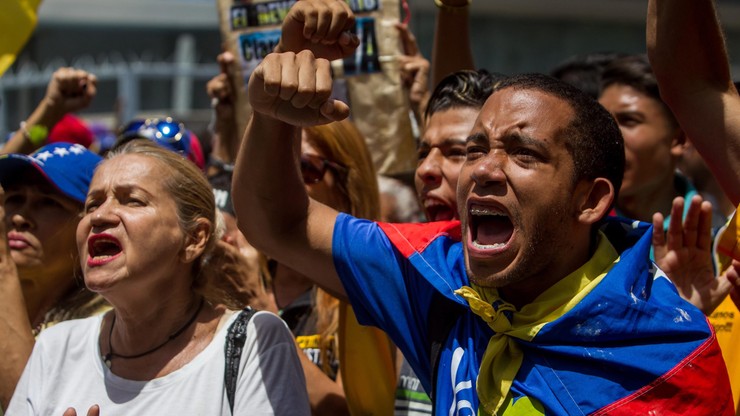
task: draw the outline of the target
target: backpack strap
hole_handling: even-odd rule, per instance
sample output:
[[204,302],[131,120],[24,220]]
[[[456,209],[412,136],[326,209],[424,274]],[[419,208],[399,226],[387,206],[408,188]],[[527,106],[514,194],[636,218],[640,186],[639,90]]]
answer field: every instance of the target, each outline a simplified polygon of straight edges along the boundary
[[247,336],[246,332],[248,323],[252,317],[257,311],[247,306],[245,309],[241,311],[236,319],[230,326],[226,337],[225,348],[225,364],[224,383],[232,416],[234,408],[235,393],[239,370],[240,360]]

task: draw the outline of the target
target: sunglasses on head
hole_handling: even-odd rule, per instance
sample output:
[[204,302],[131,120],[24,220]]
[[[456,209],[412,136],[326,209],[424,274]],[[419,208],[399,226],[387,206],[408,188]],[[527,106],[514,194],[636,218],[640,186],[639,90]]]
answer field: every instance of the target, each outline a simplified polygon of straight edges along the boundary
[[157,118],[132,120],[124,127],[119,135],[122,140],[137,138],[144,138],[155,142],[171,150],[186,155],[190,155],[190,136],[184,125],[170,117],[161,119]]
[[333,170],[338,173],[342,173],[346,171],[346,168],[336,163],[316,155],[306,154],[305,153],[301,155],[300,162],[300,166],[303,180],[305,184],[315,184],[322,180],[328,168],[334,169]]

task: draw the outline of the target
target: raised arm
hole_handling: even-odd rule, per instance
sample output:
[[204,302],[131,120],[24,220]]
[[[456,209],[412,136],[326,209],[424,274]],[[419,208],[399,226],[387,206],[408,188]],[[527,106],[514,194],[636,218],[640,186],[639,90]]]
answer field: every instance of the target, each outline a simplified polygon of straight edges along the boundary
[[647,35],[648,55],[659,85],[662,97],[674,113],[680,125],[705,160],[727,195],[736,206],[740,203],[740,98],[732,83],[725,43],[716,12],[713,0],[650,0],[648,8]]
[[[332,81],[329,60],[315,56],[309,49],[298,52],[270,53],[253,73],[248,84],[248,93],[253,115],[246,129],[244,140],[237,156],[237,162],[233,180],[233,199],[239,226],[249,242],[270,257],[310,277],[321,287],[338,297],[345,298],[343,288],[334,268],[332,257],[332,235],[337,212],[332,209],[309,198],[298,170],[296,158],[300,149],[301,127],[324,124],[346,118],[349,114],[349,107],[344,103],[330,99]],[[358,39],[346,31],[346,21],[354,18],[342,0],[298,1],[286,18],[279,50],[283,51],[310,45],[318,52],[335,59],[338,52],[349,53],[358,45]],[[315,27],[306,29],[296,26],[296,21]],[[313,42],[315,33],[323,33],[317,41]],[[338,31],[331,28],[343,28]]]
[[216,57],[220,70],[219,74],[209,80],[206,86],[207,92],[211,98],[214,111],[214,138],[211,156],[223,163],[232,164],[235,159],[242,133],[238,131],[235,111],[236,91],[232,84],[235,61],[234,55],[229,52],[223,52]]
[[416,38],[407,25],[398,22],[397,27],[403,48],[404,54],[399,56],[399,61],[401,73],[401,77],[404,87],[408,93],[409,101],[412,110],[419,126],[423,125],[423,118],[431,93],[429,87],[429,80],[430,62],[423,56],[419,50]]
[[0,153],[31,153],[45,144],[47,134],[67,113],[74,112],[86,108],[95,96],[97,79],[95,75],[79,69],[64,67],[55,71],[47,87],[45,96],[32,113],[25,121],[21,128],[16,131],[3,148]]
[[446,76],[456,71],[475,68],[471,45],[469,23],[469,11],[471,0],[434,0],[438,8],[435,25],[433,50],[432,55],[432,89]]

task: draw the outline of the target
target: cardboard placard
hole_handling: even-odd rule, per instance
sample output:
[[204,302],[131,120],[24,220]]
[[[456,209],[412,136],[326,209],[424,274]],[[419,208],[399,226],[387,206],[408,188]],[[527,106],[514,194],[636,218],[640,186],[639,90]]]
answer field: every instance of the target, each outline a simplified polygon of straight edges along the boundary
[[[353,56],[332,62],[335,81],[335,97],[349,102],[352,112],[351,118],[365,137],[378,173],[390,175],[412,171],[415,167],[416,151],[409,114],[408,96],[401,83],[399,63],[397,57],[402,53],[398,34],[395,25],[400,19],[399,0],[346,0],[357,16],[356,32],[362,42]],[[234,73],[234,85],[237,90],[237,124],[240,131],[244,131],[251,112],[246,95],[246,85],[251,73],[265,56],[272,51],[279,40],[281,22],[296,0],[263,1],[259,0],[216,0],[224,49],[230,51],[236,56],[239,67]]]

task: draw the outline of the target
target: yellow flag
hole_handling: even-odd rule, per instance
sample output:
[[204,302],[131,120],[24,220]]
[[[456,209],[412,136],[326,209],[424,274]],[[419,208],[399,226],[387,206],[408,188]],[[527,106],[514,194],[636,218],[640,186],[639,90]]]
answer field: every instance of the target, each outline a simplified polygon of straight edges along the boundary
[[2,0],[2,11],[0,14],[0,77],[10,66],[15,60],[17,54],[23,47],[35,28],[37,21],[37,10],[41,0]]
[[352,416],[381,416],[393,414],[397,376],[394,360],[395,348],[386,334],[377,328],[363,326],[359,324],[352,308],[346,302],[341,302],[339,332],[340,370],[347,403]]

